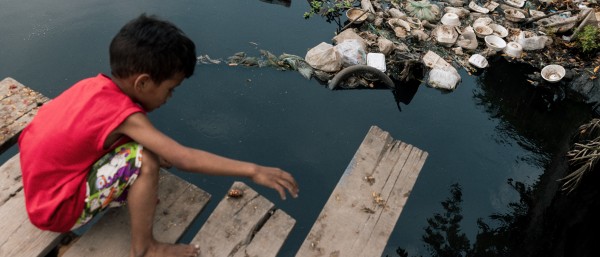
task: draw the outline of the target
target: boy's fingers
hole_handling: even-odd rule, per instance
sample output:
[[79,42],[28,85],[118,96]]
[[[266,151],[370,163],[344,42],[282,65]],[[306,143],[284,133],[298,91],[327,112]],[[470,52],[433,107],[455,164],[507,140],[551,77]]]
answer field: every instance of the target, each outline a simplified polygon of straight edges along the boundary
[[298,188],[295,182],[292,177],[292,181],[284,179],[281,181],[280,182],[281,186],[282,184],[284,188],[285,187],[292,197],[296,198],[298,195]]
[[286,196],[284,188],[283,188],[278,184],[276,184],[275,187],[275,189],[279,194],[282,200],[286,200]]

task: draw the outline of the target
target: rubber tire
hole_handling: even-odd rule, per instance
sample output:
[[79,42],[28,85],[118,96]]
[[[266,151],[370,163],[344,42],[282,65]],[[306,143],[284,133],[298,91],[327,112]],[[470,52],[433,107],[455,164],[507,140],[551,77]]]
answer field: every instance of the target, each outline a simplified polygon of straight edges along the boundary
[[337,87],[339,83],[345,80],[351,76],[355,73],[360,72],[367,72],[373,74],[381,81],[387,86],[392,89],[395,89],[395,85],[391,78],[383,72],[376,68],[366,65],[353,65],[343,69],[339,72],[330,80],[328,84],[328,88],[332,90]]

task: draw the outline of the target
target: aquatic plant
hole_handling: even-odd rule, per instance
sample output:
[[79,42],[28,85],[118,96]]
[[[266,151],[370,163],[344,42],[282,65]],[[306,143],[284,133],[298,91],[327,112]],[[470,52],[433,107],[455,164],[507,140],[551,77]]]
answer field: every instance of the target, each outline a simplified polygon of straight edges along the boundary
[[329,18],[330,16],[339,17],[344,10],[351,8],[354,2],[353,0],[309,0],[310,7],[310,11],[304,13],[304,18],[307,19],[316,14]]
[[591,172],[600,158],[600,119],[593,119],[592,121],[579,127],[579,133],[576,138],[577,141],[572,148],[567,154],[568,161],[571,168],[576,169],[571,173],[558,181],[564,181],[561,189],[570,193],[579,185],[585,173]]
[[582,30],[577,33],[576,38],[577,45],[581,48],[584,53],[592,53],[596,51],[600,48],[600,43],[598,43],[600,36],[598,27],[590,25],[585,25]]

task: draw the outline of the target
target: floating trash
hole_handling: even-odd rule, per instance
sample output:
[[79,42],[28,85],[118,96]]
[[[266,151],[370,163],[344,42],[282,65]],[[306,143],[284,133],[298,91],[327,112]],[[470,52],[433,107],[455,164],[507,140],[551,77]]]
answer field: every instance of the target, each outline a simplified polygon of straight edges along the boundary
[[551,64],[553,65],[548,65],[544,67],[541,71],[541,75],[543,79],[549,82],[554,83],[560,81],[565,75],[566,73],[565,68],[559,65]]
[[552,38],[551,38],[547,36],[539,36],[531,32],[525,31],[521,31],[517,37],[516,42],[517,42],[522,46],[525,51],[539,50],[544,48],[548,45],[552,44],[553,42]]
[[441,19],[441,23],[445,25],[454,26],[458,26],[461,24],[458,15],[454,13],[445,13]]
[[410,15],[410,16],[418,18],[420,20],[426,20],[432,22],[439,18],[440,11],[439,7],[435,4],[431,4],[428,0],[414,1],[409,0],[406,5],[405,8]]
[[351,8],[347,10],[346,13],[347,18],[355,24],[360,24],[364,22],[368,17],[368,12],[359,8]]
[[441,45],[448,47],[452,46],[456,41],[458,37],[458,33],[453,26],[445,25],[441,25],[436,27],[432,33],[435,37],[438,43]]
[[515,42],[508,42],[503,50],[504,53],[508,56],[515,58],[520,58],[523,51],[523,48],[519,43]]
[[483,56],[479,54],[474,54],[468,59],[469,63],[478,68],[482,69],[487,67],[488,66],[488,62],[486,58]]
[[486,45],[493,50],[497,51],[496,52],[501,50],[505,48],[507,44],[501,37],[494,35],[489,35],[484,38]]
[[469,16],[470,13],[471,12],[466,9],[461,7],[460,8],[454,7],[449,6],[444,8],[444,13],[454,13],[458,15],[461,19],[466,17]]
[[493,32],[491,33],[494,35],[496,35],[502,38],[508,36],[508,31],[504,26],[497,24],[490,24],[487,26],[491,28]]
[[492,23],[494,21],[491,18],[487,17],[479,17],[473,22],[472,26],[474,27],[482,25],[484,25],[486,26]]
[[478,46],[477,36],[476,35],[473,28],[470,26],[466,26],[463,30],[461,34],[458,38],[457,41],[457,46],[458,44],[461,48],[471,50],[475,50]]
[[486,8],[478,5],[473,1],[471,1],[468,6],[473,11],[485,14],[489,13],[489,9]]
[[481,38],[485,38],[484,37],[492,34],[493,32],[492,28],[486,25],[477,25],[479,26],[474,26],[474,31],[477,36],[477,37]]
[[525,16],[521,11],[514,9],[506,9],[505,11],[504,9],[505,18],[510,21],[515,22],[520,22],[524,20],[525,20]]
[[382,53],[368,53],[367,56],[367,65],[378,69],[379,70],[383,72],[387,71],[386,70],[385,55]]
[[525,2],[525,0],[505,0],[504,2],[508,5],[518,8],[520,8],[524,6]]
[[485,4],[484,5],[483,7],[487,9],[491,12],[495,10],[499,5],[498,3],[493,1],[490,1]]

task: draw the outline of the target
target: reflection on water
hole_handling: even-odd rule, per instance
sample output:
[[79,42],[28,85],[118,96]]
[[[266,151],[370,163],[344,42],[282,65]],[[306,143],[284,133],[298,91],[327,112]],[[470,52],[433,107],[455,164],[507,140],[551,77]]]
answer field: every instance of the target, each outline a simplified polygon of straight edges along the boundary
[[[527,75],[534,71],[528,66],[508,62],[501,57],[490,61],[492,69],[488,69],[477,78],[478,87],[473,92],[476,103],[492,116],[500,121],[496,129],[498,133],[497,143],[516,142],[532,153],[522,160],[545,169],[544,173],[532,184],[510,178],[507,183],[519,196],[519,201],[507,204],[506,213],[492,213],[487,217],[480,217],[477,221],[478,232],[473,243],[462,231],[461,223],[463,219],[462,208],[462,190],[460,184],[453,184],[450,188],[450,196],[441,204],[445,213],[436,213],[427,219],[428,226],[424,228],[422,239],[431,256],[564,256],[592,256],[593,243],[586,239],[592,236],[600,227],[595,209],[600,203],[597,187],[591,185],[596,178],[600,176],[598,171],[593,177],[586,178],[587,184],[571,195],[567,195],[559,190],[560,185],[557,179],[565,175],[567,171],[564,155],[571,144],[570,140],[578,127],[591,119],[591,109],[589,105],[574,102],[565,98],[565,89],[558,86],[534,87],[527,81]],[[414,256],[399,246],[396,251],[397,255],[403,257]]]
[[[270,68],[245,69],[223,65],[200,65],[195,75],[187,80],[171,102],[153,114],[151,118],[159,128],[182,143],[236,158],[282,167],[293,172],[302,186],[301,198],[279,202],[274,192],[257,186],[253,187],[296,219],[297,223],[282,249],[280,256],[293,256],[317,217],[322,207],[370,126],[375,123],[397,138],[428,151],[430,155],[398,222],[384,254],[395,256],[398,246],[405,246],[410,255],[430,255],[427,251],[416,253],[423,245],[422,236],[429,236],[429,242],[452,243],[453,249],[467,249],[461,239],[462,232],[469,237],[469,251],[480,246],[508,246],[503,237],[493,237],[495,232],[505,230],[526,231],[523,245],[564,253],[571,242],[593,242],[586,232],[598,227],[591,208],[600,198],[593,194],[594,183],[587,184],[588,191],[566,196],[559,194],[556,179],[565,175],[559,158],[566,149],[570,133],[590,115],[588,106],[566,100],[560,88],[534,88],[525,80],[527,68],[501,60],[490,60],[491,66],[475,78],[462,74],[464,81],[451,93],[443,94],[426,86],[397,83],[397,90],[348,90],[332,92],[314,80],[307,80],[298,74],[283,73]],[[265,49],[275,53],[289,53],[303,56],[307,50],[323,41],[329,42],[338,24],[327,24],[325,18],[304,19],[302,14],[308,10],[308,1],[298,1],[288,7],[277,2],[253,1],[203,1],[192,4],[188,1],[119,1],[109,4],[104,1],[27,1],[3,0],[0,16],[12,22],[0,23],[0,78],[10,76],[50,97],[54,97],[79,79],[109,70],[106,46],[122,24],[143,11],[171,19],[198,43],[199,53],[220,59],[241,51],[248,52]],[[224,194],[231,183],[231,178],[195,176],[179,173],[214,196]],[[500,187],[521,196],[517,188],[530,188],[531,197],[510,198],[519,211],[519,216],[504,200],[497,209],[490,202]],[[218,203],[214,200],[209,205],[190,234],[196,231]],[[460,227],[442,222],[457,220],[462,216]],[[458,189],[449,185],[460,184],[462,199],[455,197]],[[456,230],[452,233],[435,230],[436,226]],[[437,241],[433,240],[438,231],[444,237]],[[490,227],[479,226],[478,217]],[[531,180],[523,183],[526,176],[537,176]],[[541,234],[558,235],[563,236],[535,237]],[[520,202],[525,200],[527,208],[522,210]],[[454,208],[454,212],[446,211],[445,206]],[[491,214],[501,219],[490,219]]]
[[399,111],[402,111],[400,103],[401,104],[408,105],[412,100],[416,93],[421,83],[417,80],[411,80],[407,82],[400,84],[401,83],[396,83],[396,89],[392,90],[394,97],[395,101]]
[[272,4],[276,4],[281,5],[286,7],[290,7],[291,3],[291,0],[261,0],[259,1]]
[[500,57],[491,61],[490,67],[477,80],[479,88],[475,90],[474,94],[477,104],[485,109],[492,117],[497,118],[501,121],[497,128],[499,136],[496,140],[500,143],[506,143],[509,137],[526,149],[532,152],[530,160],[541,167],[552,155],[556,154],[561,145],[565,143],[565,136],[567,137],[581,124],[589,120],[591,116],[591,107],[585,104],[577,103],[565,98],[564,88],[551,84],[545,87],[533,87],[527,80],[527,75],[534,71],[530,66],[523,64],[511,63]]

